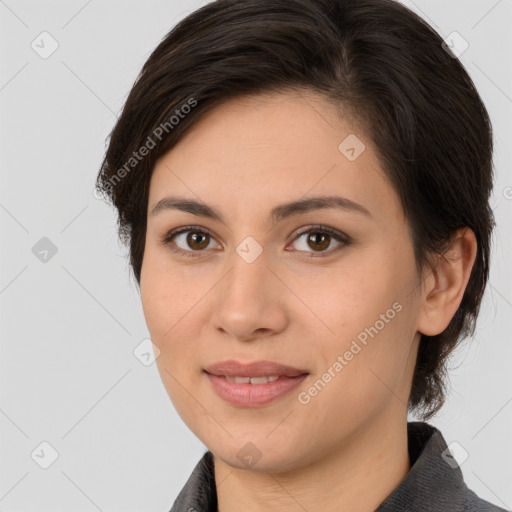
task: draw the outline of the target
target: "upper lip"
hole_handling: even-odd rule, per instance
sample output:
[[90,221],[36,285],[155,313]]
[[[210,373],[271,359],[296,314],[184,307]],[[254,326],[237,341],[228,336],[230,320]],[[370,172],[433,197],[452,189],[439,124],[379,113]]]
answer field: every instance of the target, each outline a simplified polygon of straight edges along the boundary
[[234,360],[226,360],[208,366],[205,371],[210,374],[220,376],[236,376],[247,377],[280,376],[293,377],[308,373],[307,371],[270,361],[263,360],[245,364]]

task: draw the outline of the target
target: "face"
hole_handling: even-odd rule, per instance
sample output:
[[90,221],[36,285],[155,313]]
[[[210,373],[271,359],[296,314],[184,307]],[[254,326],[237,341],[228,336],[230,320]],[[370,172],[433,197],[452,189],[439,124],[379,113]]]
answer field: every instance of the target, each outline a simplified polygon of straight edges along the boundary
[[[350,441],[373,426],[388,428],[406,420],[407,403],[418,344],[417,320],[420,309],[419,285],[409,228],[396,194],[384,177],[372,141],[355,125],[335,113],[333,104],[313,93],[287,93],[235,99],[207,114],[171,151],[158,160],[150,183],[147,230],[140,285],[143,310],[152,341],[161,350],[156,362],[164,385],[181,418],[214,455],[231,466],[243,468],[255,462],[254,469],[279,471],[297,468],[350,446]],[[244,375],[242,369],[219,370],[217,378],[206,372],[213,364],[230,360],[245,364],[268,360],[298,370],[290,373],[266,365],[248,370],[258,374],[280,376],[275,382],[231,383],[223,374]],[[219,218],[189,209],[184,201],[179,208],[162,199],[171,198],[208,205]],[[344,199],[320,207],[320,201],[274,211],[279,205],[327,197]]]

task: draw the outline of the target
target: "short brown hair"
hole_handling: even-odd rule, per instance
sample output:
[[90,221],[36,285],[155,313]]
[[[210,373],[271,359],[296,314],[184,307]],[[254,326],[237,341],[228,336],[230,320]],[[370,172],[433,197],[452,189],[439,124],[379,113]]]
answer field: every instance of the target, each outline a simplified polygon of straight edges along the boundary
[[447,328],[437,336],[422,335],[409,400],[409,410],[422,413],[423,420],[432,417],[445,402],[447,357],[462,338],[472,334],[489,274],[490,239],[495,222],[489,201],[493,183],[492,130],[488,113],[473,83],[460,61],[443,44],[443,40],[424,20],[395,0],[217,0],[202,7],[179,22],[165,37],[144,64],[112,133],[96,184],[117,210],[120,240],[130,244],[130,264],[139,286],[145,241],[149,185],[155,161],[171,149],[206,112],[233,98],[259,93],[303,89],[319,93],[364,125],[378,150],[385,174],[398,194],[411,228],[415,257],[419,270],[429,263],[429,254],[442,254],[457,228],[468,227],[474,231],[478,245],[476,260],[461,303]]

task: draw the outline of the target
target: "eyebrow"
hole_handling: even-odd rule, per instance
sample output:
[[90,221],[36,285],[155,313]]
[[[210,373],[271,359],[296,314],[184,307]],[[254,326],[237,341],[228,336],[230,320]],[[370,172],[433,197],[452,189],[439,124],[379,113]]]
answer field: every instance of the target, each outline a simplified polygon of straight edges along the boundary
[[[304,199],[281,204],[271,209],[270,216],[276,224],[284,219],[297,214],[302,214],[318,210],[335,208],[345,211],[358,213],[366,216],[372,218],[371,212],[363,206],[349,199],[338,196],[322,196]],[[179,197],[165,197],[157,202],[151,211],[151,215],[155,216],[167,210],[178,210],[190,213],[194,215],[214,219],[224,223],[221,213],[214,208],[202,202],[190,199]]]

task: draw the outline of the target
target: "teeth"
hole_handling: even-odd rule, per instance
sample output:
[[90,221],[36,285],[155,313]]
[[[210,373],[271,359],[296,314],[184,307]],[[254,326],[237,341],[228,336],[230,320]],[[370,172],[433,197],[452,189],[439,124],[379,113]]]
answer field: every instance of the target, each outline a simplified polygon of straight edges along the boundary
[[269,381],[268,377],[262,376],[264,377],[256,377],[250,378],[251,385],[252,384],[264,384],[269,382]]
[[[227,380],[231,380],[233,382],[241,384],[246,384],[250,382],[250,377],[231,377]],[[227,376],[226,378],[228,378]]]
[[248,377],[226,376],[226,379],[231,382],[242,384],[249,384],[247,383],[256,384],[264,384],[268,382],[273,382],[277,380],[279,376]]

